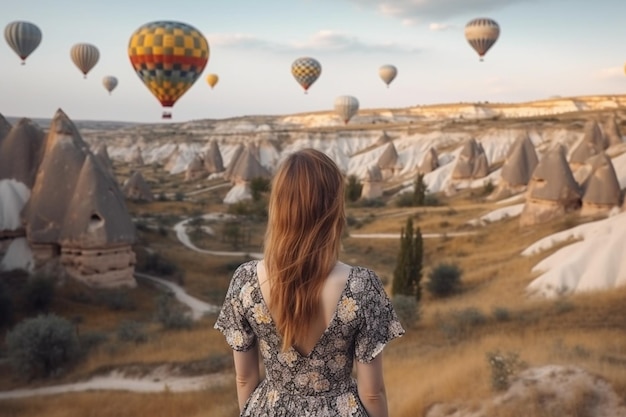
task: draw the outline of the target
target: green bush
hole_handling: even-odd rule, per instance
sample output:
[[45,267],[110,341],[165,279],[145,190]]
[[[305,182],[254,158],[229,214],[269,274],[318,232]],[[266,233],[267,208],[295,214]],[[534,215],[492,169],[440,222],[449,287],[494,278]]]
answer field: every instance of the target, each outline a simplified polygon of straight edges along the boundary
[[452,295],[459,289],[461,281],[462,271],[457,265],[448,263],[441,263],[434,268],[429,274],[429,279],[427,284],[427,288],[432,295],[436,297],[444,297]]
[[358,200],[361,196],[363,185],[355,175],[350,175],[347,179],[347,183],[345,189],[345,196],[346,200],[350,202],[354,202]]
[[22,376],[29,378],[40,376],[48,376],[58,371],[63,366],[76,359],[79,353],[79,342],[74,327],[71,322],[61,317],[52,314],[50,315],[40,315],[34,318],[24,320],[14,327],[6,336],[6,341],[9,359],[16,371]]
[[81,332],[78,338],[79,339],[79,343],[82,353],[85,353],[98,346],[99,346],[108,340],[108,337],[106,333],[99,331],[88,331],[86,332]]
[[129,290],[113,289],[104,289],[99,291],[97,296],[99,303],[106,305],[110,310],[119,311],[132,311],[136,309],[136,304],[127,291]]
[[29,278],[23,291],[24,304],[30,311],[41,312],[47,312],[54,299],[55,287],[55,283],[53,278],[38,274]]
[[418,302],[414,296],[399,294],[395,294],[392,299],[392,303],[400,321],[402,323],[403,327],[408,328],[412,327],[419,318]]
[[503,354],[498,351],[486,353],[487,358],[491,371],[491,382],[492,388],[496,391],[502,391],[508,389],[510,385],[510,377],[527,367],[527,364],[520,359],[518,353],[508,352],[507,354]]

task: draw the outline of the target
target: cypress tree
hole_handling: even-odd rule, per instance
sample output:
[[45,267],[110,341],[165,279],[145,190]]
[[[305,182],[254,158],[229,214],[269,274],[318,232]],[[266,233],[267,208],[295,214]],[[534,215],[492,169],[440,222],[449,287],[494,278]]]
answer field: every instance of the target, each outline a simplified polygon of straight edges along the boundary
[[418,301],[421,296],[421,291],[420,284],[422,272],[423,242],[421,232],[419,228],[414,232],[412,218],[408,218],[405,228],[401,229],[400,246],[396,266],[394,272],[392,286],[392,295],[402,295],[415,296]]
[[424,181],[424,174],[419,172],[414,182],[413,199],[413,206],[425,206],[425,199],[427,187]]

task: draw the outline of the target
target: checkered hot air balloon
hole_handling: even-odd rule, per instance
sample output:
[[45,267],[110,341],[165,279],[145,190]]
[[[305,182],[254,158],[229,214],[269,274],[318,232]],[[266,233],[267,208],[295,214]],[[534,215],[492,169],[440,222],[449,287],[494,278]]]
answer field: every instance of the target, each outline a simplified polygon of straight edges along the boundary
[[4,35],[6,41],[11,48],[22,60],[22,65],[24,65],[26,59],[39,45],[42,39],[42,32],[35,24],[25,21],[15,21],[8,24],[5,28]]
[[321,64],[316,59],[309,57],[300,57],[293,62],[291,66],[291,73],[298,83],[303,87],[305,94],[306,94],[309,88],[319,77],[321,73]]
[[[208,61],[210,52],[208,42],[199,30],[187,24],[173,21],[156,21],[144,25],[137,29],[132,35],[129,42],[128,51],[129,59],[138,76],[161,104],[165,108],[173,107],[177,100],[192,86],[202,73]],[[172,113],[164,112],[162,118],[170,118]]]
[[483,61],[483,57],[498,39],[500,32],[500,28],[497,22],[489,18],[476,18],[467,23],[465,27],[465,35],[466,39],[472,47],[478,54],[480,58],[480,61]]

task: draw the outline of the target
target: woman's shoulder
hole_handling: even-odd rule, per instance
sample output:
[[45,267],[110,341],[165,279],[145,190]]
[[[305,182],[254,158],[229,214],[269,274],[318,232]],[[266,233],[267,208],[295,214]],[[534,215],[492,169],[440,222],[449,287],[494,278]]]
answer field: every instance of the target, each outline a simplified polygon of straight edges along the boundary
[[242,263],[235,270],[232,277],[232,281],[237,283],[240,286],[254,278],[256,278],[258,260],[253,260]]
[[372,268],[356,265],[351,267],[350,288],[354,294],[361,293],[365,295],[370,290],[374,288],[378,290],[382,289],[384,285],[376,272]]

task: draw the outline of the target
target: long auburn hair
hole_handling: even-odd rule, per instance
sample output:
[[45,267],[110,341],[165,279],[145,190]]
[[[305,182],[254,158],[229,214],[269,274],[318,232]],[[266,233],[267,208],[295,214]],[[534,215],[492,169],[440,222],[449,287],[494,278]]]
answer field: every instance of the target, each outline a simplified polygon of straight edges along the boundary
[[268,221],[264,249],[264,263],[270,285],[270,297],[269,308],[278,330],[282,336],[282,349],[286,350],[304,341],[312,320],[318,312],[321,292],[325,280],[338,261],[341,239],[345,224],[344,189],[344,178],[334,161],[322,152],[312,149],[304,149],[290,155],[281,165],[273,179],[269,198]]

